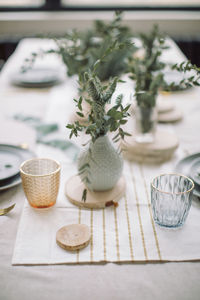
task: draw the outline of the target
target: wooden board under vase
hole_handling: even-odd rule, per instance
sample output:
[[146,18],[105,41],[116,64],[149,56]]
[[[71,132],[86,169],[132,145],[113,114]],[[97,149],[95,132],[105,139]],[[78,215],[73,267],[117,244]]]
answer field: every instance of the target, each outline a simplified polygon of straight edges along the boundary
[[105,191],[92,191],[87,188],[87,197],[85,203],[82,199],[83,192],[86,187],[78,175],[74,175],[76,176],[73,176],[66,182],[65,187],[65,194],[71,203],[80,207],[86,208],[90,208],[99,209],[114,205],[118,204],[117,203],[125,193],[125,188],[126,186],[124,177],[121,177],[117,183],[112,189]]
[[127,136],[126,141],[121,142],[121,148],[123,151],[124,158],[142,163],[160,163],[169,160],[172,156],[174,152],[177,148],[179,144],[178,140],[175,134],[160,130],[158,130],[155,135],[155,141],[152,143],[137,143],[134,138],[134,136],[128,137]]

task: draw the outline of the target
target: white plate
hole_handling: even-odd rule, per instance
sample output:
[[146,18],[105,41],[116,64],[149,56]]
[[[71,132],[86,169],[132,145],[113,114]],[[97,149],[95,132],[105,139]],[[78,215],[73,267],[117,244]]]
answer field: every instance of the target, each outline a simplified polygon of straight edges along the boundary
[[11,76],[11,80],[12,84],[19,86],[32,88],[33,87],[40,87],[38,88],[48,87],[58,83],[61,79],[57,70],[48,68],[35,68],[28,70],[25,72],[19,72],[15,73]]

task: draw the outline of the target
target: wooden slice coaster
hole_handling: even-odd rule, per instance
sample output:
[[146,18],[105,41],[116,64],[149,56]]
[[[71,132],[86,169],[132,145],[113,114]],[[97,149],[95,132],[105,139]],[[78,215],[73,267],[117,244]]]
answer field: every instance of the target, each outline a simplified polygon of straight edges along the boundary
[[165,155],[159,156],[160,155],[154,156],[146,155],[144,154],[138,155],[134,153],[131,153],[127,151],[125,152],[124,153],[124,158],[127,160],[136,162],[146,164],[153,164],[153,165],[162,163],[167,161],[170,160],[173,154],[174,153],[169,153]]
[[170,101],[166,100],[158,100],[157,104],[157,108],[158,114],[163,113],[169,112],[174,110],[175,108],[174,104]]
[[155,141],[152,143],[148,143],[144,144],[136,142],[133,136],[129,137],[127,137],[126,141],[122,141],[121,147],[123,151],[124,157],[129,160],[133,160],[139,162],[154,163],[158,163],[166,161],[171,158],[174,152],[177,148],[179,144],[178,140],[175,134],[159,130],[156,133],[155,137]]
[[68,180],[65,185],[65,195],[69,198],[70,202],[80,207],[89,208],[93,208],[97,209],[104,208],[108,206],[115,205],[125,193],[125,181],[123,177],[121,177],[117,183],[114,188],[110,189],[111,190],[96,192],[98,191],[92,191],[88,189],[87,190],[87,197],[85,203],[82,199],[82,195],[85,188],[86,188],[84,184],[78,175],[75,175]]
[[59,246],[66,250],[73,251],[78,250],[84,248],[89,244],[91,236],[89,227],[87,225],[81,224],[73,224],[62,227],[58,230],[56,236],[56,241]]
[[176,109],[172,110],[173,111],[158,114],[158,122],[163,123],[172,123],[180,121],[183,117],[182,112]]

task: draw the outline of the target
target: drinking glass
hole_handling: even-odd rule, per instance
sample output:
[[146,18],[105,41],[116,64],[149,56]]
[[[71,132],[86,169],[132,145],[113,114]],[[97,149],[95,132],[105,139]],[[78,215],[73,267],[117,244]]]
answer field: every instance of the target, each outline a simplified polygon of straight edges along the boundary
[[22,163],[20,167],[20,173],[22,181],[23,188],[28,201],[31,206],[35,208],[47,208],[53,206],[56,202],[58,192],[59,188],[60,178],[60,164],[56,161],[51,159],[43,158],[33,158]]
[[191,206],[194,185],[193,181],[189,178],[183,175],[179,174],[163,174],[156,177],[152,180],[151,187],[151,203],[154,221],[161,226],[166,227],[174,228],[182,226],[184,224]]

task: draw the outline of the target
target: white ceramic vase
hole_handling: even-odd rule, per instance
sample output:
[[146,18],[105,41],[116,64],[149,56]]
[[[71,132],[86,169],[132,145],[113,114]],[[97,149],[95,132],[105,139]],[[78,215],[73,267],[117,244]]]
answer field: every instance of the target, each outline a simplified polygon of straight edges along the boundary
[[107,136],[100,136],[95,142],[91,142],[89,146],[81,152],[78,158],[78,168],[80,175],[81,179],[90,190],[97,191],[105,191],[113,188],[119,179],[122,173],[123,165],[123,160],[121,156],[115,148],[112,143]]

